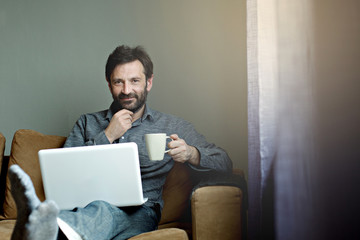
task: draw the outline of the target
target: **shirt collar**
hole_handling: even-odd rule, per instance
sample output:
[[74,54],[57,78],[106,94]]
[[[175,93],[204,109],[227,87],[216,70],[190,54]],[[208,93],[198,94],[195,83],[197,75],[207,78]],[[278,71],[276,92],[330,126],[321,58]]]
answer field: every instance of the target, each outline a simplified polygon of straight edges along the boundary
[[111,120],[113,116],[117,111],[116,103],[113,101],[111,105],[108,110],[105,118],[110,121]]
[[148,117],[150,121],[153,121],[154,119],[154,113],[152,109],[145,104],[145,108],[142,118],[141,116],[141,121],[143,121],[147,119]]

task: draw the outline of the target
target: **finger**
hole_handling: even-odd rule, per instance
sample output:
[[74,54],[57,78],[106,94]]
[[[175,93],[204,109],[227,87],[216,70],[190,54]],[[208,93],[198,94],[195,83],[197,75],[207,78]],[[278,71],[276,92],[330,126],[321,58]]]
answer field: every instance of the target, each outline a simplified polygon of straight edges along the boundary
[[172,149],[174,149],[182,146],[183,145],[181,140],[182,139],[178,138],[176,140],[174,139],[168,143],[168,147]]
[[173,157],[179,153],[179,150],[177,148],[173,148],[167,153],[172,157]]
[[177,134],[173,134],[169,136],[172,138],[170,139],[176,140],[180,139],[178,135]]
[[126,113],[126,117],[127,115],[132,122],[133,119],[133,112],[132,112],[128,110],[126,110],[125,115]]
[[132,122],[133,118],[133,114],[132,112],[128,112],[128,110],[127,110],[123,112],[119,112],[117,113],[118,115],[118,119],[121,121],[127,120],[131,122]]
[[180,145],[176,147],[171,149],[169,152],[171,156],[178,157],[182,155],[185,155],[186,153],[186,147],[184,145]]
[[132,116],[129,115],[125,117],[125,120],[131,121],[129,122],[131,123],[133,119]]
[[125,114],[128,114],[133,115],[133,112],[127,109],[123,109],[118,112],[121,112]]
[[130,115],[128,116],[127,117],[126,115],[125,120],[129,120],[131,123],[133,121],[133,117]]
[[131,111],[124,109],[123,109],[119,111],[113,116],[119,117],[117,118],[122,119],[126,119],[131,118],[132,120],[133,113]]
[[126,109],[121,109],[123,110],[120,110],[113,115],[130,115],[134,114],[130,111]]

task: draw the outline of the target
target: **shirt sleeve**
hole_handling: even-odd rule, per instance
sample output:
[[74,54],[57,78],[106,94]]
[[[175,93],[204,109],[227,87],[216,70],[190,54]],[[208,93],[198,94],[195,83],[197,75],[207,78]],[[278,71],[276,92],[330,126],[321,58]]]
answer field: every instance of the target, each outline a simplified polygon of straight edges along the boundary
[[110,144],[110,143],[105,134],[104,130],[102,130],[98,133],[95,133],[91,132],[91,129],[87,129],[86,126],[86,116],[82,115],[77,121],[74,126],[67,139],[64,145],[64,147],[69,147],[86,146],[97,145]]
[[200,171],[205,171],[214,170],[222,172],[228,172],[232,171],[233,164],[230,158],[226,152],[221,148],[212,143],[207,142],[204,136],[196,131],[194,127],[189,123],[187,122],[182,125],[182,136],[179,135],[179,137],[184,139],[187,144],[192,146],[196,148],[199,152],[200,156],[200,165],[196,166],[189,164],[189,166],[195,170]]

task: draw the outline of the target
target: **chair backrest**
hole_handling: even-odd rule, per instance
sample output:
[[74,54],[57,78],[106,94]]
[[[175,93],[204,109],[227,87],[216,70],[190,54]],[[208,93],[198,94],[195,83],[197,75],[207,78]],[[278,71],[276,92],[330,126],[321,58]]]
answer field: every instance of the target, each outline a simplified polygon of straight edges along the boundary
[[187,165],[179,163],[175,163],[173,168],[168,175],[163,189],[163,193],[164,207],[162,212],[162,216],[159,224],[163,224],[177,221],[182,218],[186,209],[190,207],[190,202],[189,198],[191,194],[192,190],[194,186],[192,180],[191,171]]
[[[9,160],[9,167],[14,164],[18,164],[30,177],[35,187],[36,193],[41,201],[45,199],[39,162],[38,157],[38,151],[41,149],[57,148],[62,147],[66,139],[66,138],[61,136],[45,135],[35,131],[31,130],[18,130],[14,135],[11,148],[11,152]],[[11,189],[10,182],[7,177],[6,184],[5,195],[5,199],[3,205],[3,217],[7,219],[15,219],[17,214],[16,207],[14,200],[11,194]]]

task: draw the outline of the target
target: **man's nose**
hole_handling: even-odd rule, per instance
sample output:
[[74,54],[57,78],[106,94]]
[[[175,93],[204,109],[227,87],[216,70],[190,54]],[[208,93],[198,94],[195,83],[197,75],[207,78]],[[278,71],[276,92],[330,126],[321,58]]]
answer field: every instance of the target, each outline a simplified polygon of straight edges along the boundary
[[123,85],[123,87],[122,92],[127,95],[130,93],[131,93],[131,87],[129,83],[125,82]]

